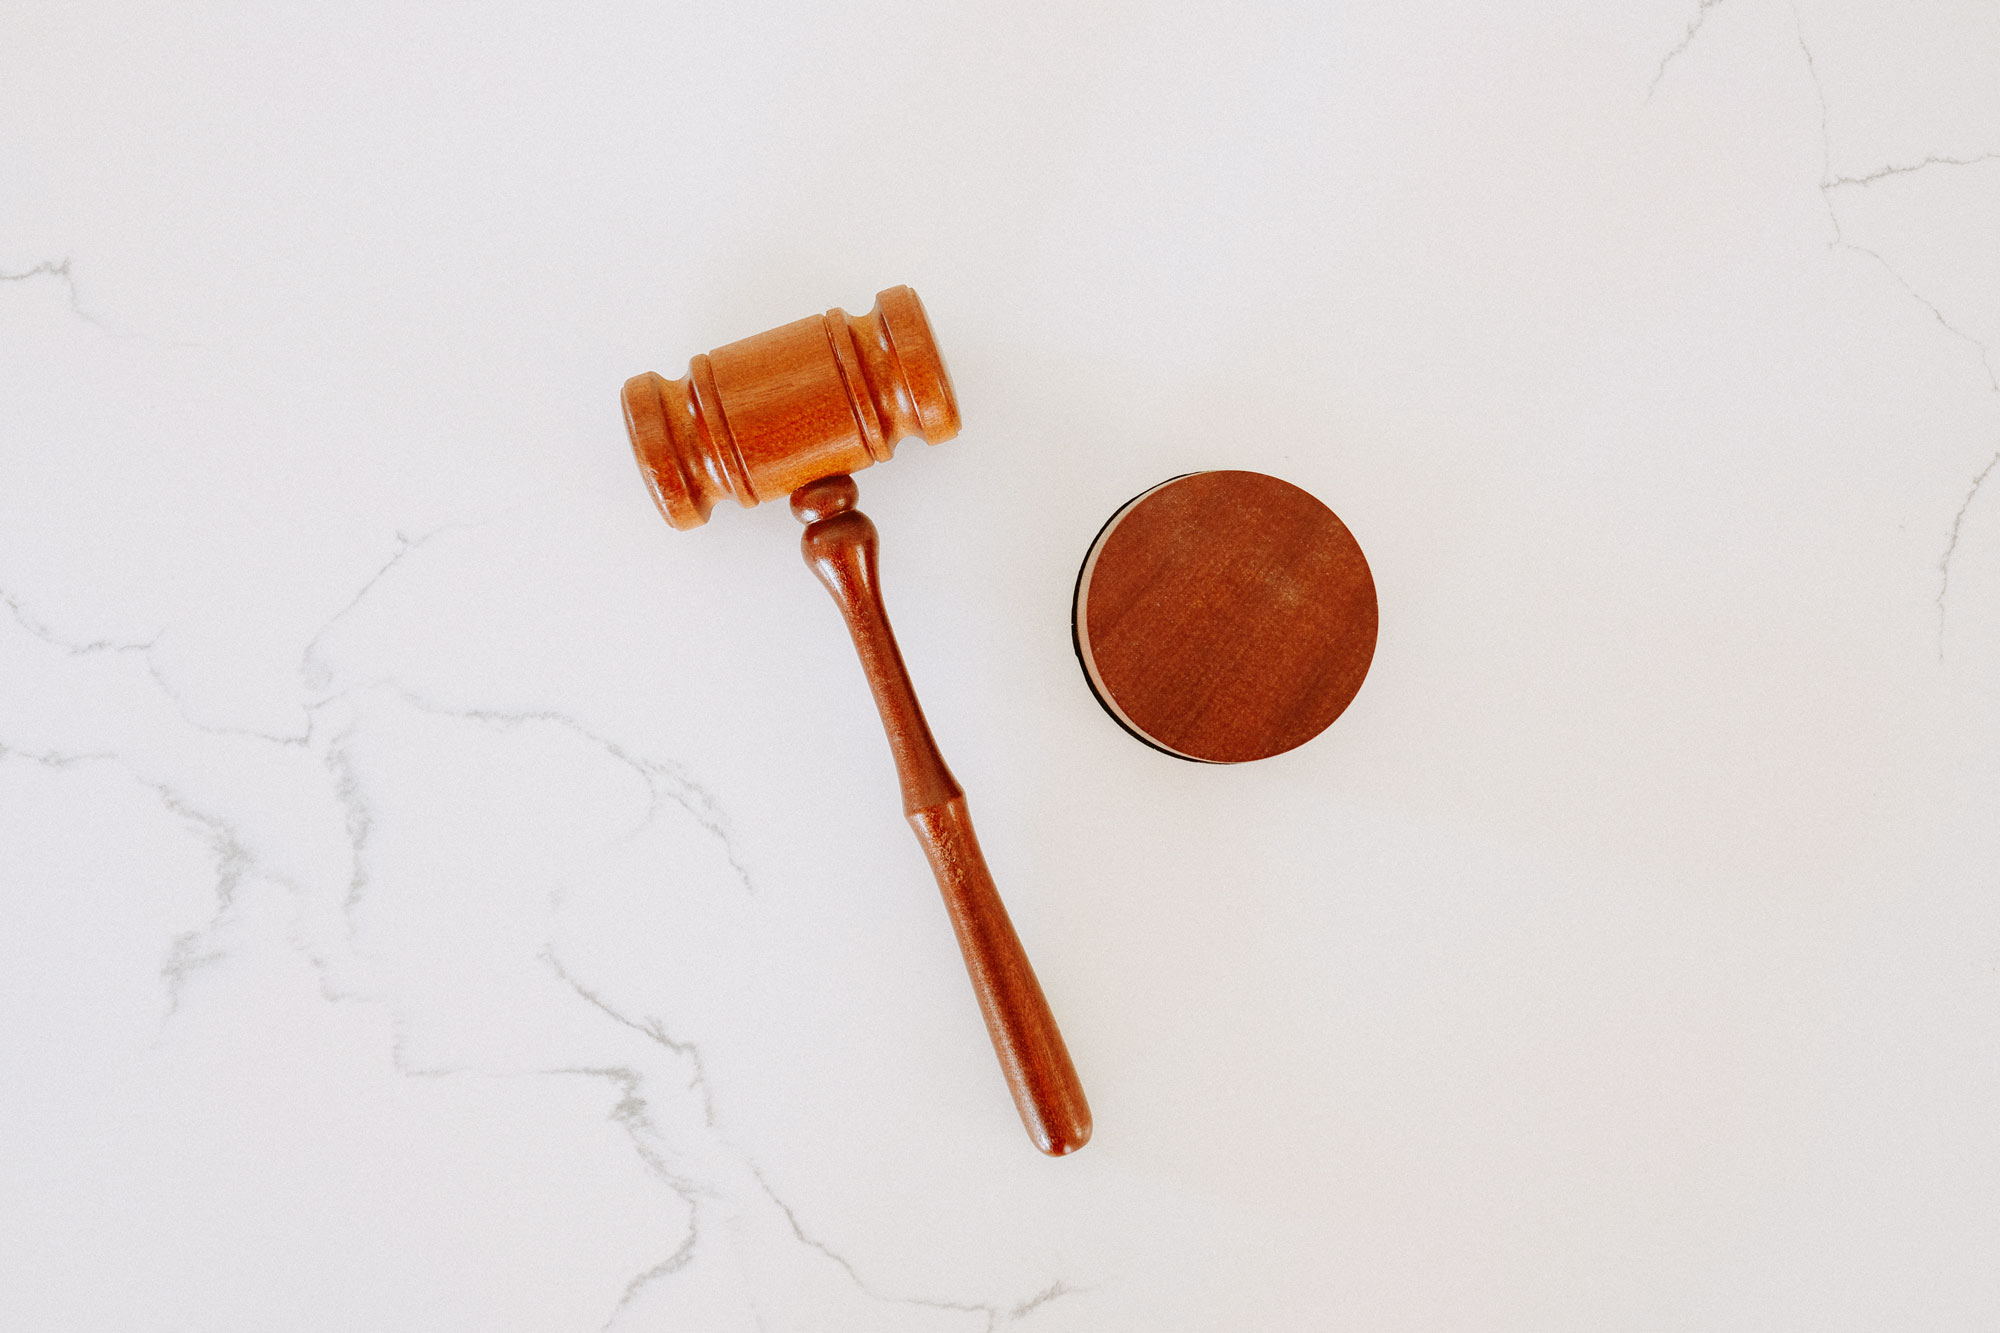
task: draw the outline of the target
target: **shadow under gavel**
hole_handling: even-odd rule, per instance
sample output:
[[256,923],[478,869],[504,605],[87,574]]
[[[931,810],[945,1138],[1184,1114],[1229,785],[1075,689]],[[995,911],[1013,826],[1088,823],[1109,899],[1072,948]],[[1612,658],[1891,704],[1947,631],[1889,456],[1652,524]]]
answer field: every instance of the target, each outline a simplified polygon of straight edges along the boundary
[[890,742],[908,816],[939,885],[1004,1076],[1029,1135],[1042,1152],[1061,1156],[1084,1146],[1093,1130],[1090,1112],[1066,1046],[985,864],[961,789],[936,746],[904,665],[877,586],[877,529],[855,506],[859,492],[849,474],[891,457],[898,442],[913,436],[935,445],[956,436],[960,422],[952,387],[921,302],[910,287],[880,291],[874,308],[858,318],[837,308],[693,357],[686,377],[670,381],[653,372],[635,376],[622,389],[626,420],[639,465],[667,522],[680,530],[702,526],[718,501],[729,496],[747,508],[783,495],[804,525],[803,557],[841,608]]

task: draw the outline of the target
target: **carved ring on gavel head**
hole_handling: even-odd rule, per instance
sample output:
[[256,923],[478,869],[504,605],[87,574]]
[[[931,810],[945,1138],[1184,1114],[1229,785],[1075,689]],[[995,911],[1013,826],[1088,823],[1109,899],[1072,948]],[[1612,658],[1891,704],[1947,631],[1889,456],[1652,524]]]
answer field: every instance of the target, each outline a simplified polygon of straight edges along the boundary
[[913,435],[934,444],[955,437],[960,421],[953,390],[921,302],[910,288],[883,290],[869,314],[854,318],[837,309],[695,356],[681,380],[646,373],[626,381],[623,394],[627,424],[640,467],[667,522],[680,529],[699,527],[725,495],[748,507],[786,494],[804,530],[801,552],[843,614],[890,743],[907,814],[938,883],[1004,1077],[1029,1135],[1046,1154],[1063,1155],[1083,1146],[1093,1130],[1089,1108],[1062,1037],[985,864],[960,787],[939,753],[905,668],[878,589],[876,528],[855,506],[859,495],[850,473],[890,458],[898,441]]
[[899,441],[913,436],[937,445],[957,435],[960,418],[951,384],[920,299],[907,285],[879,292],[875,307],[858,318],[837,308],[693,357],[685,377],[670,381],[652,372],[628,379],[623,394],[627,424],[641,468],[668,523],[682,530],[703,525],[717,501],[731,496],[746,508],[783,496],[820,477],[854,472],[891,457]]

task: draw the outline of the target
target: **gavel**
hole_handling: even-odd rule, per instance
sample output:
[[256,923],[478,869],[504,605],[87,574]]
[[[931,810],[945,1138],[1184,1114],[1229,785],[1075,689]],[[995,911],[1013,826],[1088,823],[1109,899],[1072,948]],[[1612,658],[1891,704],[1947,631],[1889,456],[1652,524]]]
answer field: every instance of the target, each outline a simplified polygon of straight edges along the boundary
[[655,372],[634,376],[622,388],[626,421],[639,466],[667,523],[680,530],[700,527],[725,496],[748,508],[784,494],[804,528],[803,558],[840,607],[888,737],[907,815],[942,893],[994,1049],[1023,1124],[1039,1150],[1058,1157],[1084,1146],[1093,1130],[1090,1111],[1065,1043],[984,861],[961,788],[936,745],[904,665],[878,586],[876,526],[856,508],[859,490],[849,474],[892,457],[898,443],[912,436],[934,445],[955,437],[961,424],[953,388],[921,301],[907,285],[878,292],[874,308],[858,318],[837,308],[692,357],[687,375],[671,382]]

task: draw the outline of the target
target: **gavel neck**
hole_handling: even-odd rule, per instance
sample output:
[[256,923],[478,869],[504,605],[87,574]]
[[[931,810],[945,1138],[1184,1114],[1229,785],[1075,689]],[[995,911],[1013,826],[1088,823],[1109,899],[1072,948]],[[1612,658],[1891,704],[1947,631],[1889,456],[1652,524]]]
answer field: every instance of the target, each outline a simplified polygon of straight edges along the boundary
[[877,573],[878,534],[871,520],[855,507],[859,491],[850,477],[840,475],[816,480],[792,493],[792,512],[807,524],[801,543],[803,558],[838,604],[859,657],[890,744],[903,795],[905,814],[914,815],[963,797],[963,791],[941,756],[915,693],[881,598]]

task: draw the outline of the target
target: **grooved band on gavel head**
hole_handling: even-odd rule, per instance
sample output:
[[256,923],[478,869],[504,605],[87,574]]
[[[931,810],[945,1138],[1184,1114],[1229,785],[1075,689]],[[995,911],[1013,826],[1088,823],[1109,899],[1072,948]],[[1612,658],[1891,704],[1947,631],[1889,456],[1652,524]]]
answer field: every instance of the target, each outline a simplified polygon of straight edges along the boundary
[[632,377],[622,389],[626,421],[639,466],[669,524],[687,530],[704,524],[717,501],[731,496],[747,509],[829,475],[852,472],[891,457],[898,442],[913,435],[935,445],[956,436],[960,421],[952,386],[920,299],[908,286],[896,286],[878,293],[874,309],[856,318],[837,308],[693,357],[686,377],[670,381],[653,372]]

